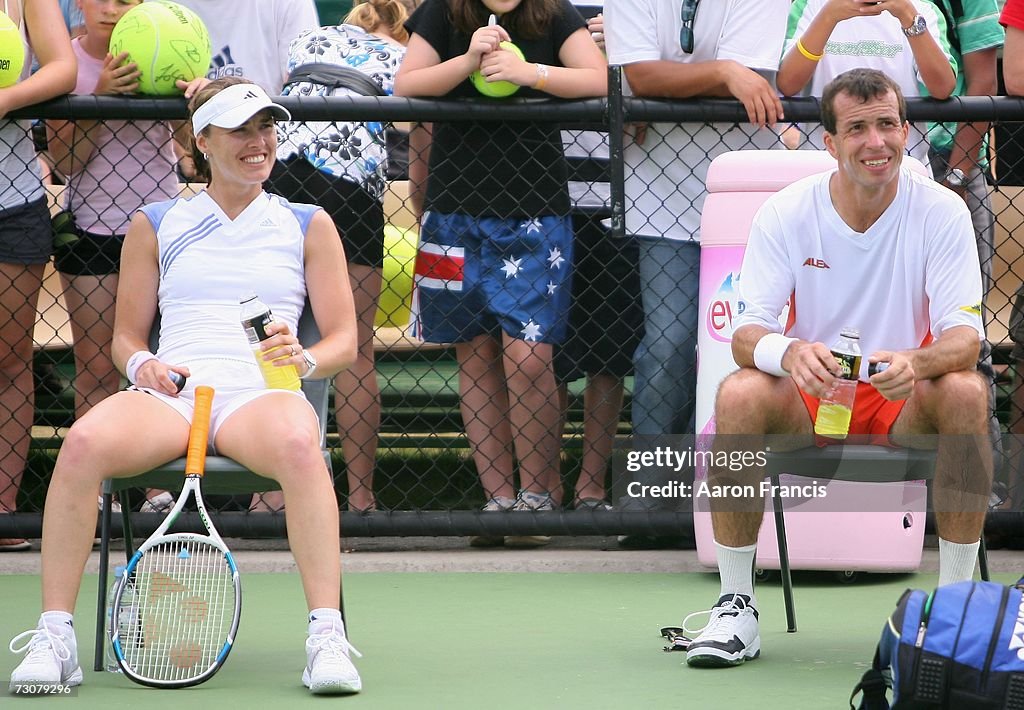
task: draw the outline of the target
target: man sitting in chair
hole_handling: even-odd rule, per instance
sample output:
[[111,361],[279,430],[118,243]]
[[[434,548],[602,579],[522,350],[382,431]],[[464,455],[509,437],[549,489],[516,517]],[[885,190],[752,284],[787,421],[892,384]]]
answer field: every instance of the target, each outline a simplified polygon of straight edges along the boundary
[[[860,328],[863,358],[849,434],[896,446],[938,446],[934,498],[939,533],[940,585],[972,578],[992,475],[991,449],[987,444],[987,387],[975,368],[983,327],[980,314],[981,276],[970,215],[963,201],[948,189],[901,166],[909,129],[900,88],[882,72],[859,68],[837,76],[824,90],[821,107],[826,146],[839,169],[798,181],[769,198],[754,218],[739,282],[739,314],[732,341],[732,355],[741,368],[722,381],[716,399],[717,449],[735,444],[736,434],[758,441],[769,435],[784,437],[789,449],[814,445],[813,424],[818,405],[841,371],[829,348],[846,325]],[[757,606],[752,577],[758,532],[764,512],[764,499],[711,500],[722,596],[711,610],[709,623],[687,649],[687,665],[705,667],[735,666],[760,655]],[[711,469],[712,482],[758,486],[764,469],[754,468],[740,473]],[[888,362],[887,369],[867,377],[868,363]],[[790,298],[789,320],[784,334],[778,318]]]

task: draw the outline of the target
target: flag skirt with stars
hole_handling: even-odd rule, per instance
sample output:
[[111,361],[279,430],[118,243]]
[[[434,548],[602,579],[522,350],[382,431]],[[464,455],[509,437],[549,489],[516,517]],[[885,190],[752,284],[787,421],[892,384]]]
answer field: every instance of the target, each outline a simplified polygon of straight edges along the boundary
[[511,219],[428,212],[424,215],[415,272],[416,333],[427,342],[449,343],[466,342],[480,335],[499,336],[501,332],[525,341],[557,344],[564,338],[571,296],[572,226],[570,217],[548,216],[532,219]]

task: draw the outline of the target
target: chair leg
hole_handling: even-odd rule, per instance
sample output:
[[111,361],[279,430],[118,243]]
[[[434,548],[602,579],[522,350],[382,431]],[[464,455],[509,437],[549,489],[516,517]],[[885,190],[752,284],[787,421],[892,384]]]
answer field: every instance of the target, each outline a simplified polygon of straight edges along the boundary
[[987,551],[984,534],[981,534],[978,554],[979,568],[982,581],[990,581],[987,555]]
[[[787,623],[787,632],[795,633],[797,629],[794,598],[785,527],[783,506],[781,498],[773,492],[772,500],[777,537],[777,541],[780,563],[780,574],[783,586],[785,607]],[[778,474],[771,474],[771,480],[773,487],[773,491],[778,491],[780,487]]]
[[109,551],[112,505],[112,495],[105,487],[102,495],[100,549],[99,564],[99,577],[97,595],[96,628],[94,651],[94,663],[93,670],[98,672],[104,670],[106,616]]
[[121,491],[122,513],[122,530],[125,547],[125,552],[126,562],[130,560],[135,551],[131,518],[132,503],[130,495],[127,489]]

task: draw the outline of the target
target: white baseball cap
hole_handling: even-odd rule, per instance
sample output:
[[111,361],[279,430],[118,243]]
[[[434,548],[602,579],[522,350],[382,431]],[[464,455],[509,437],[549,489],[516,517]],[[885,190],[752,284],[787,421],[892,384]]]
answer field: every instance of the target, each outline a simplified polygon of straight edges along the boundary
[[232,85],[220,91],[196,110],[192,117],[193,132],[196,136],[209,125],[230,129],[239,127],[260,111],[269,108],[276,119],[289,120],[292,116],[286,108],[273,102],[266,92],[258,85],[250,83]]

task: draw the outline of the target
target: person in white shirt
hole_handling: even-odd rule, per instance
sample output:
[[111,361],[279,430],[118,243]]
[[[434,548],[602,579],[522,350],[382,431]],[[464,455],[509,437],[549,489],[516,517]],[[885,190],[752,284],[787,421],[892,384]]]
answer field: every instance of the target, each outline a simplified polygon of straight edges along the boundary
[[[958,68],[951,49],[943,15],[928,0],[798,0],[792,5],[786,49],[777,77],[779,90],[785,97],[802,93],[819,98],[826,84],[845,71],[860,67],[874,68],[883,71],[897,82],[905,96],[930,96],[937,99],[948,99],[955,87]],[[927,124],[913,124],[907,152],[929,166]],[[815,148],[824,148],[821,127],[815,127],[806,139]]]
[[[981,277],[970,214],[962,199],[937,183],[901,167],[909,130],[900,86],[878,69],[855,69],[840,75],[823,90],[822,109],[826,148],[838,162],[838,169],[798,181],[769,198],[756,215],[742,266],[732,351],[740,368],[720,383],[715,410],[718,447],[736,446],[736,435],[783,438],[793,447],[814,445],[813,425],[820,398],[827,394],[841,371],[829,348],[846,325],[860,327],[863,354],[849,434],[895,446],[938,447],[933,496],[939,531],[940,585],[972,578],[992,479],[992,449],[987,444],[987,385],[975,366],[984,331],[981,320]],[[707,625],[687,649],[687,664],[702,667],[734,666],[759,656],[758,610],[751,577],[765,500],[756,496],[711,500],[722,592]],[[710,485],[726,481],[759,489],[764,469],[756,466],[740,471],[712,468]],[[785,334],[778,319],[788,299],[790,307]],[[888,368],[868,377],[868,363],[888,363]],[[818,445],[841,442],[819,438]]]
[[[779,138],[771,127],[782,118],[782,107],[773,84],[785,34],[789,0],[615,0],[604,7],[604,29],[610,65],[622,65],[628,94],[639,97],[693,98],[700,97],[728,97],[740,100],[748,112],[749,124],[659,123],[633,128],[625,140],[625,231],[639,245],[639,269],[645,333],[633,356],[635,383],[632,405],[633,435],[652,445],[657,437],[692,433],[696,396],[696,355],[700,244],[699,230],[708,167],[716,155],[733,150],[774,147]],[[669,541],[628,539],[621,542],[637,546],[663,545]]]
[[[216,80],[197,92],[190,106],[192,153],[209,185],[195,197],[148,204],[133,216],[123,246],[112,352],[114,360],[135,386],[95,404],[66,434],[49,487],[43,524],[42,613],[36,627],[17,636],[10,649],[27,654],[11,675],[12,684],[44,690],[46,684],[78,685],[83,681],[72,618],[98,515],[92,499],[104,478],[132,477],[181,456],[187,446],[196,385],[216,388],[209,438],[215,450],[258,474],[278,481],[290,508],[288,534],[310,613],[303,683],[315,694],[354,693],[362,689],[339,611],[340,587],[339,517],[332,480],[321,453],[318,417],[301,392],[267,388],[239,320],[238,294],[257,286],[276,316],[261,344],[263,358],[296,367],[301,377],[329,378],[354,362],[356,351],[355,312],[340,239],[331,219],[317,206],[291,203],[261,190],[274,163],[277,140],[275,120],[291,116],[254,83],[232,77]],[[306,351],[295,334],[300,313],[307,298],[322,338]],[[152,354],[146,347],[157,313],[161,318],[159,350]],[[180,394],[168,375],[175,372],[189,379]],[[124,432],[142,434],[128,447]]]
[[208,78],[212,80],[228,76],[244,77],[264,88],[271,95],[279,95],[287,77],[288,45],[301,33],[319,28],[320,24],[314,0],[176,0],[182,5],[192,10],[202,19],[209,33],[213,52]]

